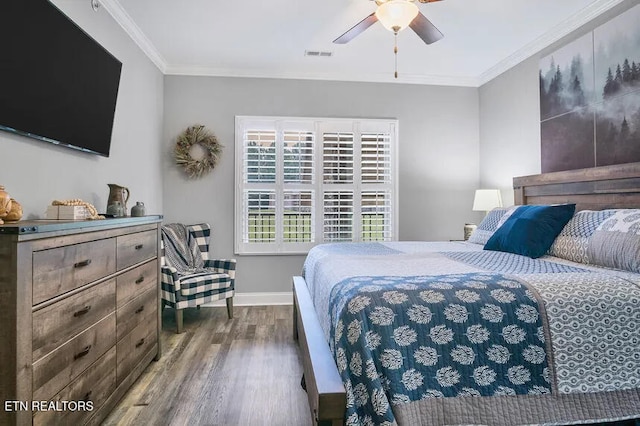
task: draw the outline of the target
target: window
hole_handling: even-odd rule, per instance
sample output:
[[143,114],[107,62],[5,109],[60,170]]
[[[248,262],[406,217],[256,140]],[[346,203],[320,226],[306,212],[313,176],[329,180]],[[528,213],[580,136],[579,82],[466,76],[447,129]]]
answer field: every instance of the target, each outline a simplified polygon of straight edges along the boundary
[[236,120],[236,252],[240,254],[305,253],[314,245],[325,242],[362,241],[390,241],[396,238],[396,175],[395,158],[397,134],[397,120],[287,118],[238,116]]

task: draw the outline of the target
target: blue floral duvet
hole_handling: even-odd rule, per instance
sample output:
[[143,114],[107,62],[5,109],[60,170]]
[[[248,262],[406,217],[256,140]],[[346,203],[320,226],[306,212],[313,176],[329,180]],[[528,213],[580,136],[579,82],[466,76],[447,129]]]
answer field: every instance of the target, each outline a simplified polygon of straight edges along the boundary
[[370,243],[366,244],[327,244],[312,249],[305,263],[305,276],[347,393],[346,423],[350,425],[437,424],[552,424],[640,417],[640,279],[637,274],[600,270],[548,257],[534,260],[511,254],[481,251],[481,246],[465,243]]

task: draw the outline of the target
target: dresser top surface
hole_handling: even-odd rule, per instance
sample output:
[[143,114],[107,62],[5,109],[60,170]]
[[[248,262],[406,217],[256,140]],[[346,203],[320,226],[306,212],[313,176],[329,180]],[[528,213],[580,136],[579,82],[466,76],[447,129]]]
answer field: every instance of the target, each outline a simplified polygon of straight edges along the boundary
[[139,217],[128,217],[110,218],[95,220],[29,220],[7,223],[0,225],[0,235],[11,235],[36,234],[62,231],[73,230],[97,230],[105,228],[109,228],[125,226],[131,226],[144,224],[162,222],[163,215],[150,215]]

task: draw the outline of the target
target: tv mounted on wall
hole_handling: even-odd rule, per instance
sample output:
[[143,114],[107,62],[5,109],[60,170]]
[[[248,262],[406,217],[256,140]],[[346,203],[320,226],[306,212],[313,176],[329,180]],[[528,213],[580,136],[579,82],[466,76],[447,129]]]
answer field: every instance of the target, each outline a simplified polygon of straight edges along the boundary
[[0,130],[16,133],[21,135],[108,157],[110,150],[112,132],[122,64],[48,0],[13,0],[1,2],[0,16],[4,17],[0,30]]

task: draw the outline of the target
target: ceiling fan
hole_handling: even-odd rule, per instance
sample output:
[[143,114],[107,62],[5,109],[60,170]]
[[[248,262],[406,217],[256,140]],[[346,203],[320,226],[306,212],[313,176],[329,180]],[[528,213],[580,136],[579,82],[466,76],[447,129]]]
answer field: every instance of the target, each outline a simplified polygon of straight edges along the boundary
[[[408,26],[428,45],[442,38],[443,34],[421,13],[413,0],[375,0],[377,7],[376,11],[365,18],[332,42],[338,44],[343,44],[347,43],[375,23],[379,21],[389,30],[396,34]],[[442,0],[417,0],[421,3],[430,3]]]

